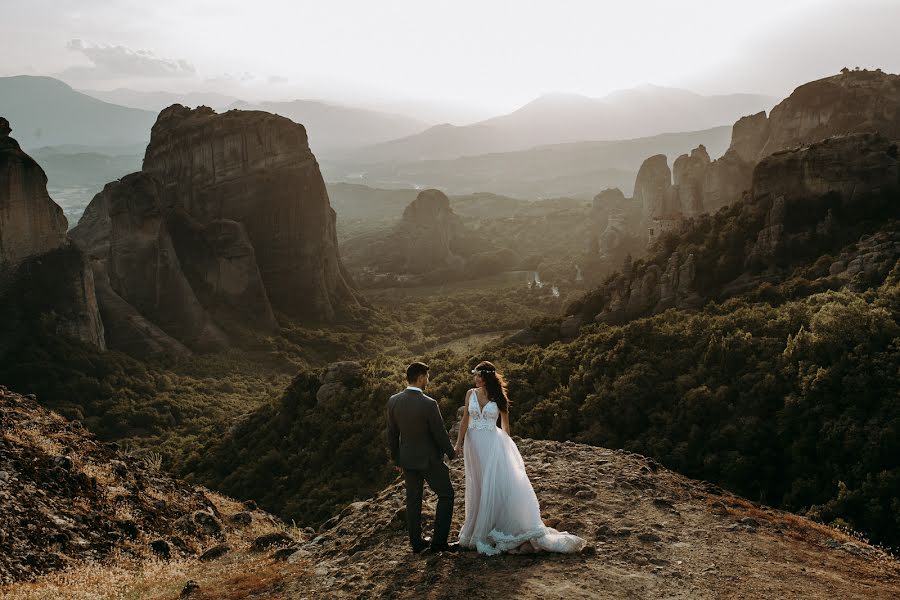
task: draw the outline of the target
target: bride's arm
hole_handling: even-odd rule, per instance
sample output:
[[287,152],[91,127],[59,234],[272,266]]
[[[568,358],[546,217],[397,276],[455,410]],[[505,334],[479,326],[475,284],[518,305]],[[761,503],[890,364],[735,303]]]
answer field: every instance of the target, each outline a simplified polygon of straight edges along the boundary
[[509,416],[508,411],[500,413],[501,423],[501,429],[508,435],[510,435]]
[[465,406],[462,419],[460,420],[458,436],[455,449],[458,456],[462,451],[465,437],[468,427],[469,421],[469,417],[468,410],[465,410]]

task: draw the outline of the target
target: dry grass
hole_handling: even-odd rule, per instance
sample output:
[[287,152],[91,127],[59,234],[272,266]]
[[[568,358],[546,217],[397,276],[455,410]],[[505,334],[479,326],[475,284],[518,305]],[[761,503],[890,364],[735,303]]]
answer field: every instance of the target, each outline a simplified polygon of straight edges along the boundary
[[[232,546],[233,552],[216,561],[202,562],[195,558],[161,561],[144,552],[144,559],[137,559],[123,554],[113,555],[108,562],[77,565],[64,571],[47,575],[33,582],[22,582],[0,587],[0,600],[165,600],[178,598],[187,580],[195,580],[201,587],[191,598],[225,600],[252,597],[255,591],[267,590],[267,598],[278,598],[268,594],[281,588],[287,580],[307,576],[311,573],[311,565],[307,562],[292,564],[277,562],[269,558],[271,552],[256,553],[251,550],[252,541],[258,536],[276,531],[288,531],[300,539],[299,530],[264,519],[255,519],[251,526],[229,531],[226,542]],[[208,493],[224,516],[239,512],[244,509],[241,503],[215,493]]]
[[271,560],[266,553],[255,554],[244,551],[207,564],[195,559],[167,561],[150,560],[139,562],[122,557],[114,561],[114,566],[93,564],[85,565],[44,577],[35,582],[21,583],[0,588],[0,600],[139,600],[166,600],[177,598],[187,581],[194,580],[201,587],[191,598],[225,600],[250,597],[255,590],[278,590],[288,579],[309,576],[310,564],[288,564]]

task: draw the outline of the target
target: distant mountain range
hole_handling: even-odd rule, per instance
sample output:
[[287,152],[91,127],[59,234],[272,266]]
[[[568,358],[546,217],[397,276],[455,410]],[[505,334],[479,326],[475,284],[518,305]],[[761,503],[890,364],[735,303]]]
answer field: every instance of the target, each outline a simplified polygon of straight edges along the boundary
[[594,140],[614,140],[653,136],[664,132],[695,131],[733,123],[739,117],[771,108],[777,100],[773,97],[749,94],[704,96],[680,89],[646,85],[613,93],[603,98],[593,98],[570,94],[554,94],[543,96],[513,112],[466,126],[438,125],[418,134],[365,148],[344,158],[360,163],[397,162],[456,158],[462,156],[522,150],[541,145]]
[[173,104],[178,103],[188,106],[206,105],[218,111],[224,109],[241,100],[239,98],[214,92],[196,92],[178,93],[162,91],[141,91],[124,88],[118,88],[113,90],[78,90],[83,93],[106,102],[139,109],[148,110],[156,113]]
[[636,174],[641,164],[648,156],[661,153],[674,157],[687,152],[701,144],[705,145],[711,157],[719,157],[728,147],[731,135],[730,125],[692,132],[670,133],[628,140],[579,142],[541,146],[521,151],[483,154],[452,159],[369,165],[323,161],[323,172],[327,180],[357,183],[378,188],[439,188],[450,194],[468,194],[481,191],[530,199],[564,196],[590,197],[607,187],[618,187],[627,194],[631,194]]
[[420,132],[428,128],[428,123],[403,116],[372,110],[309,100],[295,100],[287,102],[271,102],[251,103],[239,101],[229,105],[228,109],[251,110],[259,110],[283,116],[304,125],[308,133],[310,145],[317,156],[327,156],[336,151],[356,148],[405,136]]
[[71,144],[86,146],[121,146],[147,142],[150,138],[150,130],[156,118],[157,113],[108,103],[74,90],[62,81],[48,77],[24,76],[0,77],[0,115],[8,119],[16,138],[24,149]]

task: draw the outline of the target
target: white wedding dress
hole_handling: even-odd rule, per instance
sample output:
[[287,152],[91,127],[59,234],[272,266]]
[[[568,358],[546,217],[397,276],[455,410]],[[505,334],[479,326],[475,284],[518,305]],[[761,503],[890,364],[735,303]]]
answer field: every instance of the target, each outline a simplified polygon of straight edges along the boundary
[[561,532],[545,526],[541,518],[539,504],[526,472],[523,460],[516,445],[509,435],[496,425],[500,408],[492,400],[481,410],[475,388],[467,393],[468,428],[464,441],[465,485],[465,520],[460,533],[459,542],[462,547],[477,549],[480,554],[493,555],[516,548],[527,541],[540,550],[567,553],[580,552],[585,545],[585,540],[567,532]]

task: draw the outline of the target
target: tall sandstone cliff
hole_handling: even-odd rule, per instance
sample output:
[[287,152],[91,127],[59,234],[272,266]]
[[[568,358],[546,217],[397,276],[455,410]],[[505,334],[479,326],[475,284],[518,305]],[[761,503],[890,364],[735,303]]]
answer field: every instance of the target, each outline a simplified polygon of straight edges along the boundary
[[[847,71],[837,75],[808,83],[799,87],[787,98],[774,107],[768,116],[763,112],[743,117],[733,125],[731,145],[724,155],[711,162],[703,146],[678,157],[673,164],[674,181],[667,184],[663,173],[668,170],[665,155],[649,157],[642,166],[635,184],[635,197],[643,199],[644,217],[651,228],[654,221],[678,215],[682,218],[715,211],[738,200],[751,186],[755,166],[764,158],[778,152],[820,142],[830,137],[861,133],[878,133],[892,140],[900,139],[900,76],[879,71]],[[649,173],[658,174],[652,183],[653,193],[648,196],[643,190]]]
[[[763,283],[777,284],[789,278],[795,269],[826,259],[814,281],[806,283],[826,289],[845,288],[859,292],[884,279],[900,258],[900,235],[897,231],[897,221],[900,217],[900,154],[898,143],[878,134],[864,133],[830,138],[818,143],[772,154],[755,166],[750,187],[738,204],[715,216],[705,215],[687,231],[656,250],[649,258],[626,267],[587,295],[560,326],[560,332],[573,332],[589,320],[614,324],[664,311],[669,308],[694,309],[707,303],[757,289]],[[535,343],[537,331],[524,330],[510,340],[522,343]],[[709,231],[714,220],[719,234],[712,237]]]
[[29,155],[22,151],[17,141],[10,137],[11,130],[9,122],[4,118],[0,118],[0,264],[16,265],[25,259],[60,247],[64,244],[68,224],[61,207],[51,199],[46,189],[47,177],[42,168]]
[[60,206],[51,199],[46,188],[47,178],[42,168],[10,137],[11,129],[7,120],[0,117],[0,358],[39,327],[50,327],[57,332],[78,338],[101,349],[105,348],[105,338],[94,289],[93,274],[82,251],[66,242],[67,221]]
[[278,327],[273,307],[289,316],[306,320],[329,321],[358,300],[337,251],[335,219],[318,165],[308,145],[304,127],[285,118],[258,111],[230,111],[221,115],[204,106],[193,110],[175,104],[161,112],[153,128],[142,171],[108,184],[92,201],[70,236],[92,257],[104,318],[108,318],[111,344],[133,354],[219,350],[229,343],[223,330],[232,322],[270,332]]
[[357,302],[349,277],[340,259],[335,228],[336,216],[330,204],[318,164],[309,146],[305,128],[285,118],[260,111],[229,111],[221,115],[204,106],[193,110],[174,104],[161,112],[153,128],[143,163],[143,172],[160,180],[162,206],[171,209],[179,209],[203,226],[222,220],[234,221],[235,237],[242,238],[244,230],[253,250],[268,297],[276,309],[294,317],[332,320],[344,305]]

